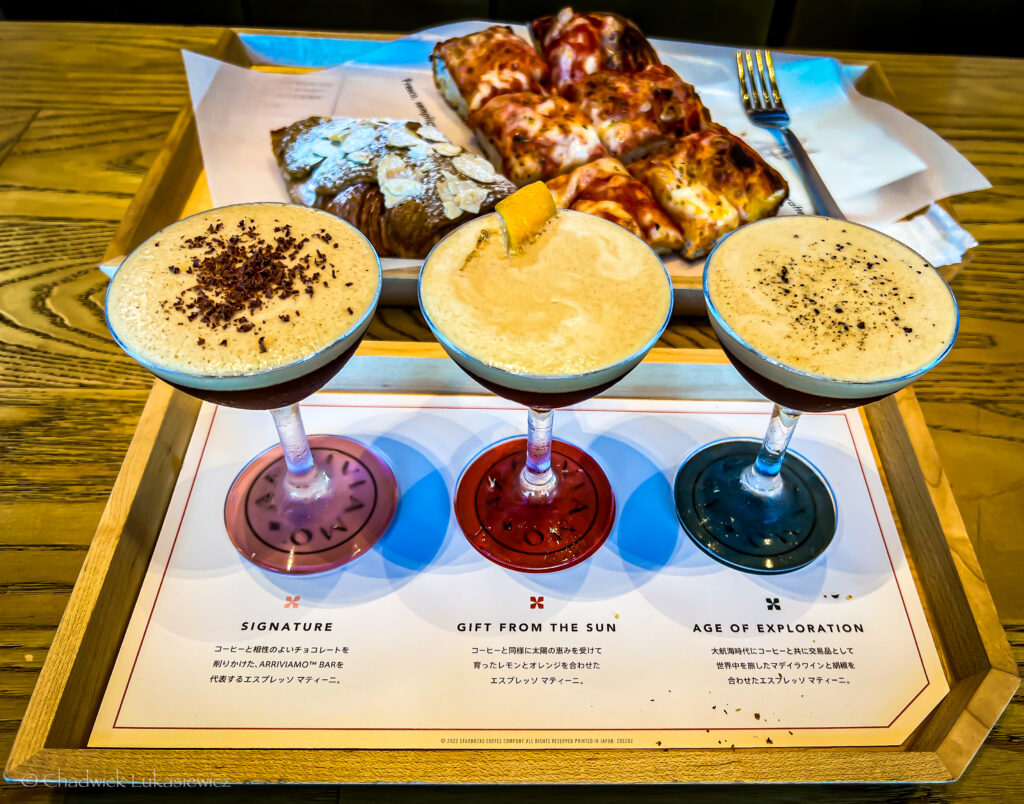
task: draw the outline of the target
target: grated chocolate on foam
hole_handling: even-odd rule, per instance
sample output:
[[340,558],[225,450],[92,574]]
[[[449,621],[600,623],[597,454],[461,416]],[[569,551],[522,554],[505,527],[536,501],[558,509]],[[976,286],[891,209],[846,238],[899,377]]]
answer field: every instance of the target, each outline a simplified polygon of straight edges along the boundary
[[107,301],[110,326],[133,353],[164,368],[193,374],[234,375],[258,372],[303,359],[342,337],[373,303],[380,282],[375,253],[363,237],[346,224],[325,213],[290,205],[251,204],[210,211],[175,223],[139,247],[121,267],[113,279]]

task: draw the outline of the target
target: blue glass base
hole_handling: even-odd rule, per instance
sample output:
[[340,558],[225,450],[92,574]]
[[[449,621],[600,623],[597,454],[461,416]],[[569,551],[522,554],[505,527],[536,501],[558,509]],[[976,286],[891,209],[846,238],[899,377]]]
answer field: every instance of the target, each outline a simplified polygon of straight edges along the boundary
[[702,550],[721,563],[745,572],[771,574],[790,572],[810,564],[828,547],[836,531],[836,504],[831,489],[813,466],[792,452],[787,453],[781,466],[782,488],[777,496],[763,497],[748,492],[740,484],[741,473],[752,464],[758,453],[760,441],[736,438],[711,444],[690,457],[677,473],[674,488],[677,515],[685,531]]

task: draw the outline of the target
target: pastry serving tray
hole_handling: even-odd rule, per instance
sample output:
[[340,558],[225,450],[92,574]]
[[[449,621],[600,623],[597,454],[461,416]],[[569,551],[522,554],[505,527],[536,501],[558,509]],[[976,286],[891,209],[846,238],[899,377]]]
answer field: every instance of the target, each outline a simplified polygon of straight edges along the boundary
[[[8,780],[144,778],[148,783],[201,777],[239,783],[571,783],[953,781],[963,772],[1018,686],[1017,668],[914,394],[909,389],[863,410],[869,434],[950,691],[903,745],[889,747],[696,749],[544,750],[167,749],[89,748],[87,743],[189,443],[201,404],[157,381],[146,406],[30,702],[5,772]],[[366,343],[333,385],[334,391],[471,395],[481,391],[434,344]],[[654,350],[640,367],[612,390],[612,396],[651,399],[758,399],[717,350]]]
[[[213,206],[203,170],[203,162],[193,110],[189,104],[179,115],[165,143],[108,247],[103,260],[104,266],[116,267],[132,249],[157,230],[182,217]],[[255,69],[286,72],[306,71],[338,65],[378,46],[381,39],[394,38],[389,36],[346,34],[344,39],[329,33],[226,29],[211,56],[227,63]],[[381,304],[416,305],[417,267],[385,270]],[[704,315],[700,276],[691,274],[674,277],[676,315]],[[869,61],[855,81],[856,88],[863,94],[896,106],[894,94],[880,66]],[[959,270],[960,264],[940,269],[948,281]]]

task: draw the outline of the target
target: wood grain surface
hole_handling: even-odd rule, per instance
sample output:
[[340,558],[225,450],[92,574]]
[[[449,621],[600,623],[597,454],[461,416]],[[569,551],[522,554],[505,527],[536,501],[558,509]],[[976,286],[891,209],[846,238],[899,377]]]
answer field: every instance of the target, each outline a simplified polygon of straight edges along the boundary
[[[101,301],[107,280],[94,268],[188,95],[178,50],[211,51],[221,31],[211,28],[44,23],[0,23],[0,428],[7,471],[0,476],[0,755],[5,757],[145,402],[151,379],[111,343],[104,324]],[[952,200],[956,215],[980,243],[972,262],[953,282],[963,314],[960,341],[948,360],[915,387],[946,473],[1020,667],[1024,660],[1024,544],[1020,514],[1024,507],[1024,296],[1019,267],[1024,249],[1024,60],[857,54],[850,59],[879,61],[902,109],[950,141],[988,177],[994,188]],[[961,780],[949,786],[904,786],[761,788],[754,792],[725,787],[691,789],[592,787],[511,789],[369,788],[218,789],[189,796],[244,801],[478,801],[608,801],[741,800],[755,794],[764,801],[1019,801],[1024,777],[1024,697],[1018,694]],[[1,801],[181,799],[181,790],[55,790],[14,785],[0,788]],[[385,307],[370,326],[373,339],[426,340],[431,337],[417,310]],[[665,333],[661,346],[708,347],[716,344],[706,321],[679,319]]]

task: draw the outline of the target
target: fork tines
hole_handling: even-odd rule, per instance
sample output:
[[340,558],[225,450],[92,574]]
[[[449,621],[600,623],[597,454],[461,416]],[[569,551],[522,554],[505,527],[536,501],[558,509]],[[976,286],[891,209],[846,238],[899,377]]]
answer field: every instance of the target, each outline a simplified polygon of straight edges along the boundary
[[[776,83],[774,67],[770,51],[764,50],[736,51],[737,70],[744,106],[748,111],[771,110],[784,110],[780,94]],[[757,69],[755,73],[754,64],[755,60]]]

